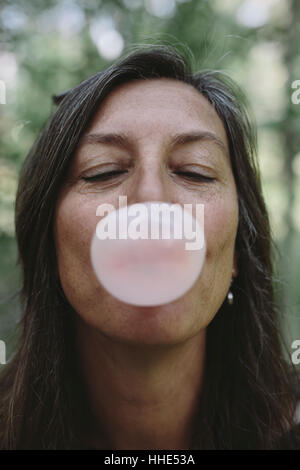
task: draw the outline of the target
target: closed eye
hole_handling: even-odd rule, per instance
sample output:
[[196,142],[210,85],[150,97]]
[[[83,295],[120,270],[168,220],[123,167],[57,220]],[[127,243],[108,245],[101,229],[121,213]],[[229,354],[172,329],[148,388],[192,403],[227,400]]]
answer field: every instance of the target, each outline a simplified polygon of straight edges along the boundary
[[208,176],[193,172],[185,171],[176,171],[175,174],[192,180],[199,181],[212,182],[216,179]]
[[125,170],[115,170],[111,171],[102,173],[99,173],[95,175],[83,177],[83,180],[90,182],[105,181],[120,175],[128,172]]
[[[99,173],[95,175],[83,177],[83,180],[89,182],[107,181],[108,180],[129,172],[126,170],[112,170],[112,171],[101,173]],[[176,171],[175,174],[195,181],[209,182],[213,182],[214,178],[208,176],[193,172],[185,171]]]

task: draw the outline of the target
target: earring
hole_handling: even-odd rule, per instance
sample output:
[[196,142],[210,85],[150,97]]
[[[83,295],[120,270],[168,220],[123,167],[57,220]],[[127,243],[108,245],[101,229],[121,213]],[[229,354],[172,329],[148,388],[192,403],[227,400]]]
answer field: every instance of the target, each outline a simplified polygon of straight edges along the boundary
[[[234,303],[234,297],[232,292],[231,289],[228,292],[227,297],[227,301],[230,306]],[[234,278],[232,277],[230,286],[232,285],[233,281]],[[232,270],[233,272],[234,274],[234,270]]]
[[234,298],[233,294],[231,290],[230,289],[227,295],[227,301],[229,305],[232,305],[234,302]]

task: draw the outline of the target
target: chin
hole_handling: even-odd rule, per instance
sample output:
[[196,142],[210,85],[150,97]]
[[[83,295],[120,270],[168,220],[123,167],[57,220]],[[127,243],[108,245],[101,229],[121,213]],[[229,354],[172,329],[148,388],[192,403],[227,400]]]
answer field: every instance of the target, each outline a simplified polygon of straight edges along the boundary
[[125,304],[120,305],[120,310],[113,310],[111,314],[110,323],[110,334],[107,329],[106,333],[116,340],[122,341],[134,344],[153,346],[173,345],[181,343],[198,333],[201,328],[199,324],[199,315],[188,306],[186,301],[182,300],[163,305],[147,307],[136,306]]

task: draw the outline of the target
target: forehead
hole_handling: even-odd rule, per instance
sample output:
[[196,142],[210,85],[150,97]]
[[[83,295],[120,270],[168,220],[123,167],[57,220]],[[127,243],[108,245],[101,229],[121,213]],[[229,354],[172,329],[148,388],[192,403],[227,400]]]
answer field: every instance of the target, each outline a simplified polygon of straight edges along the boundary
[[154,79],[133,81],[122,85],[113,90],[105,99],[93,119],[87,132],[107,131],[118,131],[139,134],[149,131],[160,133],[184,132],[193,129],[213,132],[227,144],[227,139],[225,130],[221,120],[211,104],[200,92],[190,85],[177,80],[163,78],[161,79]]

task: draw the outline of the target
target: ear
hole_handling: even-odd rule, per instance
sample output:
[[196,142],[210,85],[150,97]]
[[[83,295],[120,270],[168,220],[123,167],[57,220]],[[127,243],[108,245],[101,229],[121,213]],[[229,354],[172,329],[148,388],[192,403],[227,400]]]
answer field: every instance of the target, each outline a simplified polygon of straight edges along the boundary
[[233,278],[238,276],[238,259],[239,255],[237,251],[235,251],[233,263],[232,276]]

